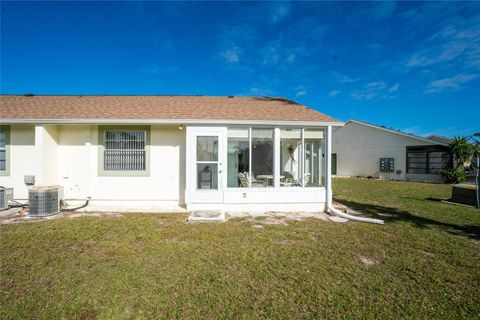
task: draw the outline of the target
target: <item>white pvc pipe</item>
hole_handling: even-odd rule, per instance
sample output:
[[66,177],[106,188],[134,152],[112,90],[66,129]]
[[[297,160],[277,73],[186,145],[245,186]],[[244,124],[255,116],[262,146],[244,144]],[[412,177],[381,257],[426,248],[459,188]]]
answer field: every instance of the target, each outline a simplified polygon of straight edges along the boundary
[[331,206],[329,206],[328,209],[336,215],[343,218],[356,221],[369,223],[384,224],[384,221],[379,219],[368,218],[355,216],[344,213],[341,211],[336,209]]

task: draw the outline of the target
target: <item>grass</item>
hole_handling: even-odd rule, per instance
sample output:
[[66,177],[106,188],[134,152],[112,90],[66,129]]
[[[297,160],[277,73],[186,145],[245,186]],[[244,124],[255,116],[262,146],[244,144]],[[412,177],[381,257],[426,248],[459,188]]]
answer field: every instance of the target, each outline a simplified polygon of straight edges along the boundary
[[1,263],[0,319],[41,319],[64,318],[76,319],[151,318],[352,318],[477,318],[480,314],[480,210],[442,204],[437,199],[450,197],[450,186],[412,183],[338,179],[334,181],[334,194],[337,201],[388,220],[385,226],[350,222],[345,224],[315,220],[291,222],[287,225],[268,225],[255,229],[249,221],[233,220],[223,224],[184,224],[186,214],[132,214],[119,217],[85,217],[74,219],[64,218],[42,222],[1,226],[0,253]]

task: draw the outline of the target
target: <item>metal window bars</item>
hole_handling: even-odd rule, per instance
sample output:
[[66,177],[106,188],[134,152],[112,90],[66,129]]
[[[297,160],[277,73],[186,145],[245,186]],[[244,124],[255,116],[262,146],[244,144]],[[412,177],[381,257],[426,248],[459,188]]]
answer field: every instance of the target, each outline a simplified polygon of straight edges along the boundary
[[104,131],[104,170],[113,171],[142,171],[146,170],[146,131],[130,130]]

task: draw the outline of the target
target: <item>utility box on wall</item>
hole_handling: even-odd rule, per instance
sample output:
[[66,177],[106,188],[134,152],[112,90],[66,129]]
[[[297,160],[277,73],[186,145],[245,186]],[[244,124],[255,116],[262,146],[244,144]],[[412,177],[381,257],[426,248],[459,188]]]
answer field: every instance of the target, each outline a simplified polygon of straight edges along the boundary
[[394,158],[380,158],[380,172],[389,172],[387,173],[394,172],[395,167]]

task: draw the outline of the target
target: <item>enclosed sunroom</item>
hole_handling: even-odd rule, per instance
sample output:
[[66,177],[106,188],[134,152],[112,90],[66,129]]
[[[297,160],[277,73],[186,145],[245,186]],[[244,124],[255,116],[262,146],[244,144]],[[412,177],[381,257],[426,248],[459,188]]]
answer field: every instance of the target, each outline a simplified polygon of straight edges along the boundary
[[328,127],[262,126],[238,126],[232,125],[227,127],[217,126],[187,126],[187,193],[186,202],[189,209],[218,209],[251,211],[262,210],[324,210],[327,182],[327,143]]

